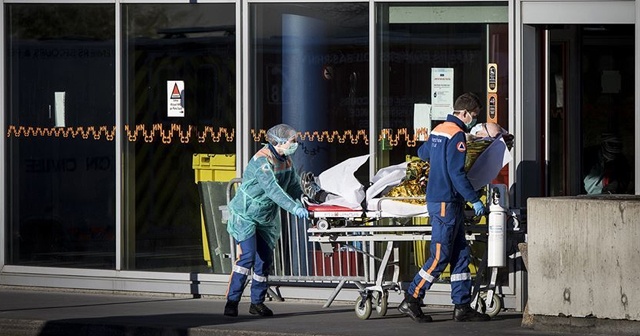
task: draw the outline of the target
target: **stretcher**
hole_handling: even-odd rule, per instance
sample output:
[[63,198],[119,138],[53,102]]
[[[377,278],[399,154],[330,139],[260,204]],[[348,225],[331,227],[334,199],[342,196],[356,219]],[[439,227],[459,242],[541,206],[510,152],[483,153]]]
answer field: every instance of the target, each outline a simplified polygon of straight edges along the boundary
[[[366,210],[311,204],[306,203],[310,214],[310,226],[307,231],[309,242],[318,242],[321,250],[326,255],[333,253],[335,244],[339,244],[379,262],[374,283],[365,283],[357,280],[342,280],[324,305],[328,308],[347,281],[356,285],[360,294],[355,303],[355,314],[362,319],[368,319],[374,309],[380,317],[387,313],[389,292],[403,293],[399,279],[400,271],[398,242],[431,241],[431,225],[414,225],[412,219],[418,217],[428,217],[425,205],[407,205],[402,200],[418,198],[399,198],[383,197],[366,206]],[[481,264],[478,269],[474,287],[472,307],[491,316],[497,315],[502,309],[501,297],[496,293],[498,267],[489,267],[491,270],[488,284],[484,285],[481,275],[487,267],[487,259],[486,254],[481,257]],[[470,220],[465,223],[465,234],[467,241],[488,241],[489,225],[477,224]],[[349,242],[386,242],[384,254],[380,257],[356,247]],[[486,198],[495,202],[500,202],[500,198],[506,197],[506,187],[498,188],[489,185],[490,194]],[[520,231],[518,215],[517,211],[509,211],[509,231]],[[393,267],[391,279],[384,279],[388,267]],[[472,210],[466,216],[472,218]],[[502,197],[499,190],[503,190]]]

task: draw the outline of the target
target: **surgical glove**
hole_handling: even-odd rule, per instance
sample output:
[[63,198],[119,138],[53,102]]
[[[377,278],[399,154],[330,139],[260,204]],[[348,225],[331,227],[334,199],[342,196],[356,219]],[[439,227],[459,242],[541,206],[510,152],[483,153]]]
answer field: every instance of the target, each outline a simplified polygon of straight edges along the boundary
[[298,207],[300,208],[295,209],[294,214],[299,218],[304,219],[308,219],[309,217],[309,213],[307,209],[302,207]]
[[476,216],[480,216],[484,214],[485,214],[486,210],[484,206],[481,201],[478,201],[474,203],[473,202],[473,206],[475,213]]

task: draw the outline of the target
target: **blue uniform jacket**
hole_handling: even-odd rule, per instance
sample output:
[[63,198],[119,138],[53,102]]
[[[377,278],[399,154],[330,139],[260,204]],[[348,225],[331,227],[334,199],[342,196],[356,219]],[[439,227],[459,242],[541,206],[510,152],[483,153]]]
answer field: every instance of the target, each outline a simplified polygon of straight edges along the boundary
[[427,141],[419,147],[418,154],[421,159],[430,163],[430,168],[426,194],[426,202],[459,202],[468,201],[473,203],[480,200],[468,179],[464,168],[466,153],[466,139],[464,129],[466,128],[463,122],[453,115],[448,115],[447,120],[434,128]]

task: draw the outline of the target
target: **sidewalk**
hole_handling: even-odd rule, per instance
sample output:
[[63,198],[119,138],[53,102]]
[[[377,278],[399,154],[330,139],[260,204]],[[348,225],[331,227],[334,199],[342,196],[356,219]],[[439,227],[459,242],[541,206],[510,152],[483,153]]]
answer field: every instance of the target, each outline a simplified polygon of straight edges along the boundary
[[571,335],[536,331],[519,327],[522,315],[518,313],[502,312],[490,322],[458,323],[452,321],[450,308],[429,308],[424,310],[434,318],[434,323],[418,324],[399,314],[396,305],[391,305],[386,316],[377,316],[375,310],[369,320],[361,320],[354,313],[354,303],[334,302],[330,308],[322,308],[323,302],[305,302],[290,300],[283,302],[266,302],[276,315],[267,319],[248,314],[249,301],[244,298],[240,305],[240,314],[237,318],[224,317],[222,313],[225,302],[218,298],[204,298],[196,299],[186,296],[157,295],[136,293],[128,294],[99,294],[50,289],[31,289],[8,287],[0,287],[0,336],[46,336],[59,335],[64,336],[85,335],[92,336],[115,335],[258,335],[262,336],[279,335],[359,335],[376,336],[424,334],[439,335]]

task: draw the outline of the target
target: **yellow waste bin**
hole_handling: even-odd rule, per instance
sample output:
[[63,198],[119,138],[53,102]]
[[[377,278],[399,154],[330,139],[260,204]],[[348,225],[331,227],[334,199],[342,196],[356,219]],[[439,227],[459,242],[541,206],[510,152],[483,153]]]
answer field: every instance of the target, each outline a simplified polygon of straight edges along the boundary
[[229,273],[231,265],[229,236],[226,230],[226,226],[223,222],[222,207],[226,207],[226,187],[229,181],[236,177],[236,154],[219,154],[197,153],[193,155],[192,166],[194,170],[195,182],[198,186],[201,202],[201,218],[203,253],[204,259],[212,269],[214,273]]
[[236,173],[235,154],[194,154],[193,157],[192,165],[195,175],[195,183],[202,181],[208,181],[227,182],[236,177]]

